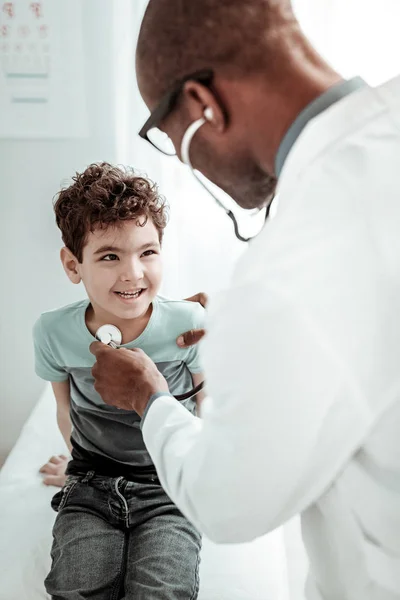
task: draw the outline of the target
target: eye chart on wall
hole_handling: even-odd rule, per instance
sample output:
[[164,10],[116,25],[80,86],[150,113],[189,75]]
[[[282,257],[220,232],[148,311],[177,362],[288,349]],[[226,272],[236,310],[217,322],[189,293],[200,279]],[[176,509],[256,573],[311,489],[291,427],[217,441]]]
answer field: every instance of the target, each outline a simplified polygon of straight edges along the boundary
[[38,2],[27,0],[17,0],[6,2],[0,1],[0,138],[69,138],[84,137],[88,135],[82,30],[82,7],[81,0],[45,0]]

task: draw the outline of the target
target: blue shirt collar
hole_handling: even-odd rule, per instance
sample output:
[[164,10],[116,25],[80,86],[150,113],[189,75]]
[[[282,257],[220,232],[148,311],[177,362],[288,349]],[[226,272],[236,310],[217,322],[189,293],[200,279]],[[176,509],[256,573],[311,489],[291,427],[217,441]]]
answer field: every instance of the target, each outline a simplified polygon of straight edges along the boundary
[[292,124],[285,135],[279,147],[275,162],[275,168],[276,176],[279,177],[282,171],[284,164],[289,153],[302,131],[311,120],[323,112],[335,103],[353,92],[367,86],[366,82],[361,77],[356,77],[349,80],[343,81],[333,86],[309,104],[298,116]]

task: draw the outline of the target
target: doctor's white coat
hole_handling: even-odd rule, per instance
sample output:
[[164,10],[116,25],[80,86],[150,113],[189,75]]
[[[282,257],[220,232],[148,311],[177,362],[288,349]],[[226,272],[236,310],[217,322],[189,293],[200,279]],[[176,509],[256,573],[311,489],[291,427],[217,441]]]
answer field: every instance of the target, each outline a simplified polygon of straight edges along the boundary
[[400,600],[400,77],[378,88],[364,88],[344,98],[309,123],[290,152],[280,178],[278,211],[239,262],[229,291],[214,300],[209,311],[208,334],[202,350],[209,397],[204,403],[201,420],[192,416],[171,397],[159,397],[150,408],[143,425],[143,436],[165,489],[187,517],[210,538],[218,542],[244,542],[267,533],[297,513],[302,513],[303,535],[311,566],[307,594],[311,600]]

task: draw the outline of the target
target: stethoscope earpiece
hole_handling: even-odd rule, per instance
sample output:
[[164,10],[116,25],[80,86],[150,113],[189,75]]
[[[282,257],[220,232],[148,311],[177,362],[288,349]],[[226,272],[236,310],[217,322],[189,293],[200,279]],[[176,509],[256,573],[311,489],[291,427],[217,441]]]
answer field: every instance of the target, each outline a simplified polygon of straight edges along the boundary
[[212,120],[214,115],[213,114],[213,109],[210,107],[206,107],[203,114],[205,119],[208,121]]

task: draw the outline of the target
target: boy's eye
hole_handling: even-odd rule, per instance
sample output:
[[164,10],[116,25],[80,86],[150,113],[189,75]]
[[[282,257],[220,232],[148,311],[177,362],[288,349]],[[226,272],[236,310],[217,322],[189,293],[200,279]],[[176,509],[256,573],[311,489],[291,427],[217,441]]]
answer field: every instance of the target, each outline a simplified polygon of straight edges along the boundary
[[114,254],[110,254],[103,256],[101,260],[104,261],[113,261],[118,260],[118,256]]
[[153,250],[148,250],[144,252],[143,255],[144,256],[149,256],[153,254],[155,254],[157,253]]

